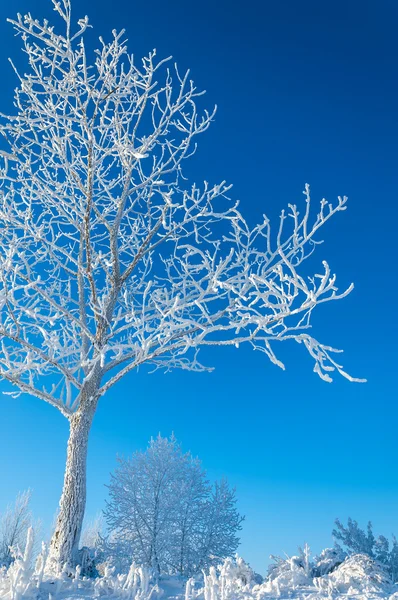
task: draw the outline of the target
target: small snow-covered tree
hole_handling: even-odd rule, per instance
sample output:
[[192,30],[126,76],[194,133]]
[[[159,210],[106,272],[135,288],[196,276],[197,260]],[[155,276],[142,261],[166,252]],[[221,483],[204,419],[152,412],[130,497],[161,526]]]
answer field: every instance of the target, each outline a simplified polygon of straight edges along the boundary
[[317,305],[346,296],[353,286],[340,293],[326,261],[321,272],[307,278],[300,266],[316,247],[318,230],[334,215],[346,209],[347,197],[340,197],[334,206],[323,199],[317,212],[311,210],[310,191],[306,185],[303,211],[290,203],[274,233],[266,216],[256,227],[249,227],[236,204],[227,199],[230,188],[226,183],[187,186],[183,169],[184,161],[195,152],[197,136],[207,130],[216,113],[200,109],[201,93],[190,79],[167,60],[157,60],[153,51],[140,64],[128,52],[123,33],[113,32],[108,42],[101,38],[95,54],[85,51],[88,17],[72,20],[70,0],[52,0],[63,25],[60,30],[28,14],[11,21],[22,41],[28,69],[15,72],[18,81],[12,114],[0,116],[0,377],[16,387],[17,392],[38,397],[59,410],[70,422],[65,475],[56,528],[51,541],[48,564],[57,568],[76,559],[86,500],[86,459],[89,433],[99,400],[123,377],[143,363],[168,370],[178,368],[200,371],[206,368],[198,361],[198,349],[207,346],[238,346],[245,342],[283,368],[274,351],[279,342],[294,340],[310,353],[316,373],[328,382],[334,370],[351,380],[333,356],[333,350],[309,334],[310,316]]
[[339,541],[351,554],[360,553],[367,554],[372,557],[374,557],[375,536],[374,536],[371,522],[368,523],[366,532],[359,527],[358,522],[348,517],[347,527],[344,526],[339,519],[334,520],[336,526],[333,530],[332,534],[337,543],[337,547],[340,548]]
[[14,504],[8,506],[5,511],[0,517],[0,566],[4,566],[8,567],[13,562],[14,558],[11,548],[24,548],[26,543],[27,535],[29,529],[32,525],[32,514],[30,508],[31,491],[27,490],[18,494]]
[[105,514],[110,533],[109,539],[106,543],[106,553],[111,555],[120,568],[124,568],[133,560],[160,573],[178,573],[187,577],[218,562],[226,557],[233,555],[237,548],[239,540],[237,535],[242,519],[236,509],[235,491],[230,489],[226,481],[216,483],[212,489],[198,460],[192,457],[190,453],[183,453],[174,436],[169,439],[159,436],[150,442],[148,449],[144,452],[137,452],[129,459],[118,459],[119,464],[111,479],[109,490],[110,497]]

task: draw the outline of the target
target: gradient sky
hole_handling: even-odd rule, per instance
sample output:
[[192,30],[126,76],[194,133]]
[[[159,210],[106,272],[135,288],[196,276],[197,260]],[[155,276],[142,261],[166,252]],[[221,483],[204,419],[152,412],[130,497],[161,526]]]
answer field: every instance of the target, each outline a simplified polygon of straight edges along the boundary
[[[326,0],[243,1],[209,0],[194,1],[74,0],[75,20],[87,14],[95,28],[90,37],[108,36],[113,28],[126,28],[132,51],[140,57],[156,46],[161,57],[172,54],[182,69],[189,68],[198,86],[208,90],[207,104],[219,106],[216,122],[200,140],[200,149],[188,168],[195,180],[226,181],[234,183],[233,194],[252,223],[265,212],[274,219],[288,202],[303,202],[302,188],[310,182],[314,200],[349,195],[349,210],[336,216],[323,230],[324,245],[318,248],[317,262],[327,258],[342,288],[354,280],[356,290],[342,302],[322,305],[313,317],[314,333],[322,342],[344,349],[344,365],[351,374],[368,378],[367,385],[356,385],[337,377],[333,384],[322,383],[312,371],[312,361],[296,343],[280,349],[287,368],[282,371],[248,348],[207,352],[204,357],[217,368],[213,373],[132,374],[102,399],[93,427],[89,452],[88,515],[93,515],[104,506],[107,484],[117,453],[126,455],[145,446],[150,436],[174,432],[185,448],[201,458],[211,478],[226,476],[237,489],[240,511],[246,515],[240,551],[259,572],[264,572],[270,554],[290,553],[307,541],[315,552],[332,543],[331,532],[335,517],[373,521],[376,532],[398,534],[398,483],[397,308],[398,61],[398,4],[393,0]],[[19,490],[32,487],[34,513],[48,525],[52,520],[61,490],[68,423],[56,410],[33,398],[0,396],[0,512]],[[9,111],[15,79],[6,58],[17,55],[19,44],[5,18],[19,12],[57,20],[48,0],[14,0],[0,4],[0,111]]]

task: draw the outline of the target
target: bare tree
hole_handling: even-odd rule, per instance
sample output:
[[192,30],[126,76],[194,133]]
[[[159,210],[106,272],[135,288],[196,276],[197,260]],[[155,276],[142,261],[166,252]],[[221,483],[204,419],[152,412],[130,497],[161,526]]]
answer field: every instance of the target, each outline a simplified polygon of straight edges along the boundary
[[13,556],[11,550],[12,547],[19,547],[22,549],[25,547],[28,529],[32,524],[32,515],[30,509],[31,490],[18,493],[14,504],[7,506],[4,514],[0,515],[0,566],[4,566],[8,567],[13,561]]
[[250,344],[283,369],[273,349],[280,341],[293,340],[305,347],[315,362],[314,370],[328,382],[333,370],[352,380],[332,356],[332,351],[309,334],[310,314],[318,304],[346,296],[353,286],[339,294],[326,261],[322,273],[306,279],[299,271],[301,264],[315,248],[317,231],[335,214],[346,209],[347,198],[340,197],[334,206],[322,199],[319,212],[312,215],[308,185],[302,215],[294,204],[284,211],[274,236],[267,218],[251,229],[235,205],[227,197],[230,187],[226,183],[187,187],[183,174],[183,163],[195,150],[196,137],[207,129],[216,113],[198,110],[197,102],[202,94],[186,74],[166,60],[156,61],[155,50],[139,64],[128,53],[122,33],[113,32],[110,42],[101,40],[92,65],[83,40],[89,26],[87,17],[72,23],[70,0],[52,0],[64,27],[60,34],[46,21],[40,22],[28,14],[11,21],[22,40],[29,67],[25,75],[15,69],[19,84],[15,94],[15,113],[1,116],[0,216],[1,228],[0,259],[0,376],[18,388],[15,394],[26,393],[44,400],[62,412],[70,424],[65,477],[57,523],[51,543],[49,564],[56,566],[74,561],[81,531],[86,495],[86,460],[89,432],[99,399],[129,372],[146,362],[158,368],[206,369],[198,360],[199,347]]

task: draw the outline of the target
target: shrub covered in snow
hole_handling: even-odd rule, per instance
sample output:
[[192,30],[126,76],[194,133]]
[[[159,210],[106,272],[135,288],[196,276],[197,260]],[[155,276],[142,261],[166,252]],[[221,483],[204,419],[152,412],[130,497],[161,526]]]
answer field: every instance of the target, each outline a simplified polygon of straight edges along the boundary
[[249,585],[253,585],[257,583],[261,583],[262,578],[259,574],[255,573],[247,562],[237,554],[236,554],[234,558],[227,558],[222,565],[217,566],[221,576],[229,580],[237,580],[244,586]]
[[312,565],[310,561],[310,549],[306,544],[303,550],[299,547],[299,555],[284,558],[275,556],[271,556],[273,561],[268,570],[268,576],[266,581],[262,587],[262,591],[270,594],[274,594],[278,596],[285,590],[295,590],[299,588],[307,587],[312,585]]
[[385,568],[394,582],[398,582],[398,541],[393,535],[391,543],[384,535],[376,537],[373,532],[372,522],[368,522],[366,531],[360,528],[357,521],[349,518],[346,527],[337,519],[335,522],[335,528],[332,533],[336,541],[336,548],[342,552],[346,549],[347,555],[361,554],[365,554],[383,564]]
[[[198,591],[198,595],[204,597],[204,600],[231,600],[237,598],[244,592],[249,593],[255,582],[255,576],[254,572],[244,560],[236,555],[235,559],[228,558],[217,568],[211,566],[208,573],[203,572],[204,582],[204,588]],[[187,584],[186,599],[189,595],[188,592],[188,586]]]
[[314,559],[313,574],[314,577],[320,577],[328,574],[333,572],[345,559],[347,555],[342,549],[338,547],[332,548],[326,548]]
[[347,558],[327,577],[322,578],[322,581],[317,582],[320,588],[331,588],[336,592],[349,595],[362,593],[377,592],[386,592],[391,589],[392,583],[388,573],[381,563],[379,563],[365,554],[356,554]]
[[33,562],[33,554],[34,538],[33,529],[30,527],[27,532],[27,537],[25,549],[23,553],[18,546],[10,547],[10,554],[13,560],[7,570],[3,567],[0,577],[0,597],[8,597],[13,600],[16,600],[27,595],[32,586],[32,577],[34,573]]

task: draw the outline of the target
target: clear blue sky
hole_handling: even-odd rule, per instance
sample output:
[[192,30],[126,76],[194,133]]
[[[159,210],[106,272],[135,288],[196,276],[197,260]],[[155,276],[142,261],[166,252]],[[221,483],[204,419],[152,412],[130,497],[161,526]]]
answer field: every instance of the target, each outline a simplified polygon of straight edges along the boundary
[[[284,373],[248,349],[207,353],[208,361],[217,367],[214,373],[133,374],[102,400],[93,428],[89,454],[88,511],[91,515],[103,507],[109,473],[114,467],[116,453],[127,454],[145,445],[150,436],[174,432],[185,448],[201,458],[211,478],[226,475],[237,488],[240,510],[246,515],[240,552],[262,573],[271,553],[291,552],[306,540],[316,551],[330,544],[334,517],[373,520],[376,531],[398,534],[397,357],[397,307],[398,61],[398,7],[396,1],[333,0],[231,1],[219,0],[184,1],[74,0],[76,19],[88,14],[97,34],[107,36],[113,28],[127,28],[131,51],[142,56],[155,46],[161,56],[172,54],[182,68],[190,67],[198,85],[208,90],[208,105],[219,104],[216,123],[201,140],[200,150],[190,166],[192,176],[214,182],[225,179],[234,184],[233,193],[252,222],[265,213],[274,218],[287,202],[301,202],[304,183],[311,183],[314,198],[349,195],[349,210],[335,217],[323,232],[326,243],[318,249],[317,260],[328,259],[342,286],[355,281],[355,292],[342,302],[322,306],[314,319],[314,330],[320,340],[345,349],[344,364],[353,375],[368,377],[368,385],[355,385],[338,378],[332,385],[321,382],[312,372],[312,362],[298,345],[284,346],[282,354],[288,369]],[[61,489],[68,423],[56,410],[33,398],[0,397],[0,511],[21,489],[34,488],[33,509],[48,524],[55,512]],[[5,18],[19,11],[54,19],[49,0],[15,0],[0,4],[0,111],[8,111],[15,81],[6,57],[15,55],[19,44]]]

